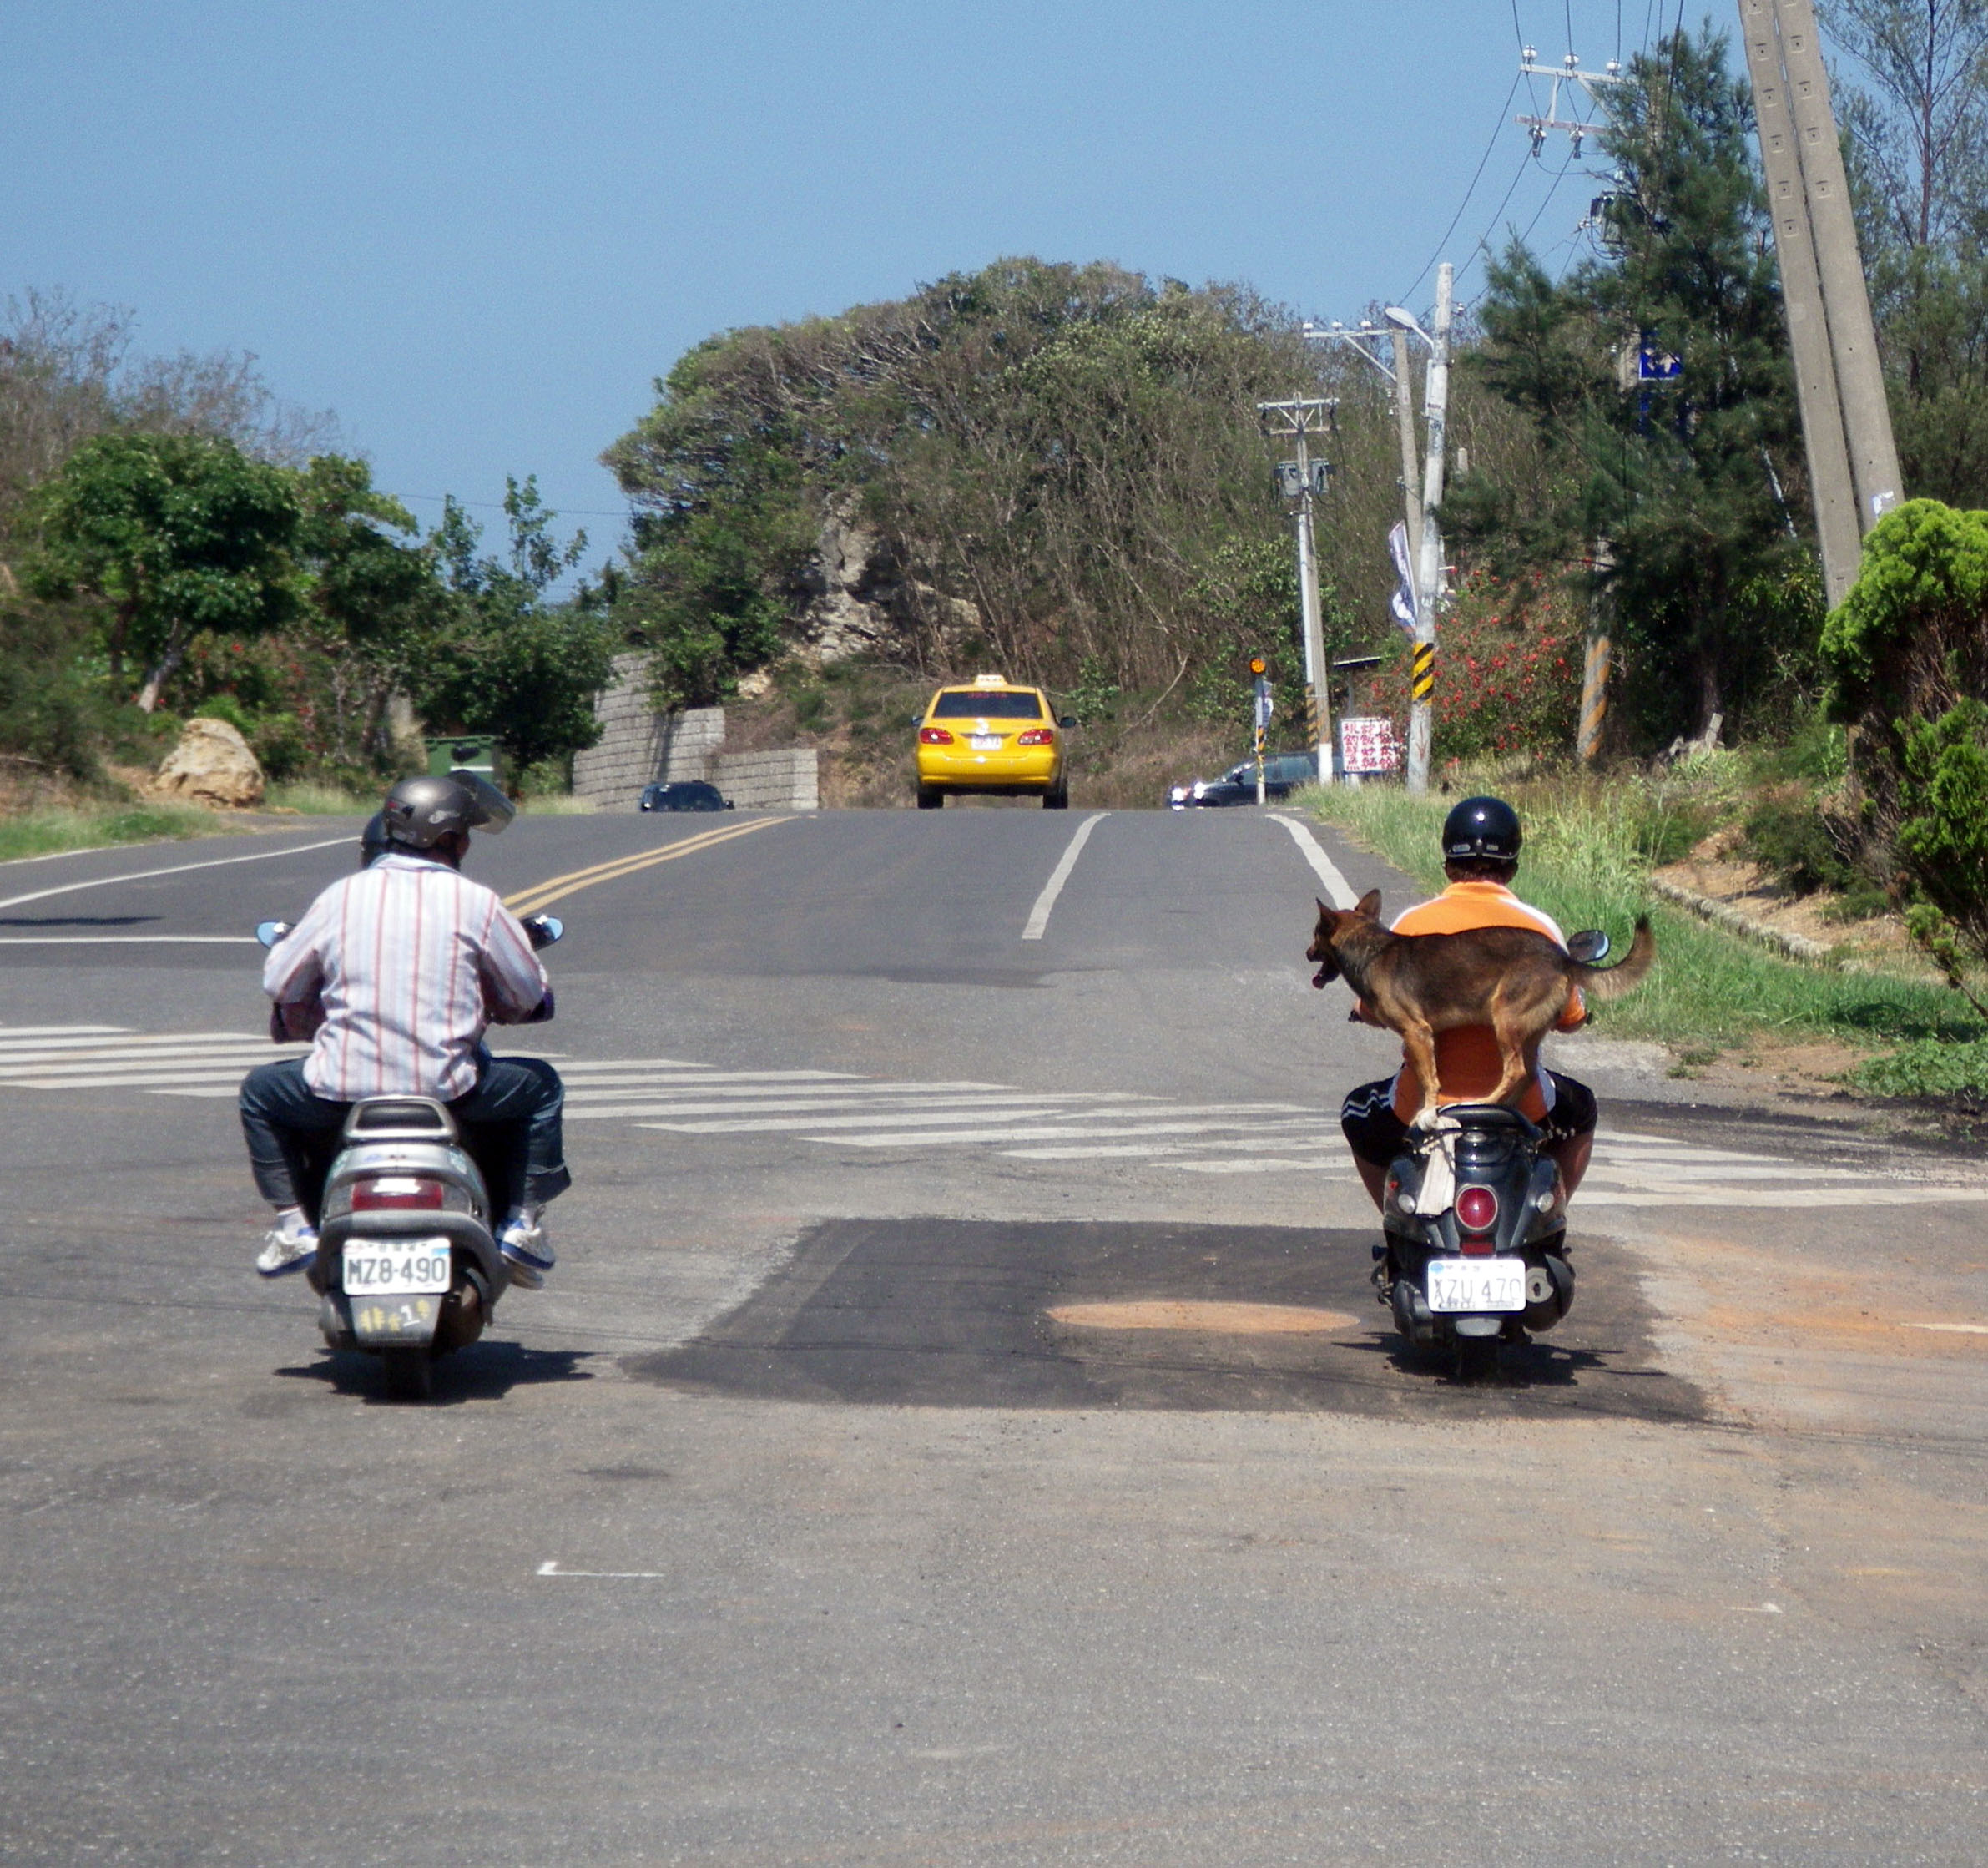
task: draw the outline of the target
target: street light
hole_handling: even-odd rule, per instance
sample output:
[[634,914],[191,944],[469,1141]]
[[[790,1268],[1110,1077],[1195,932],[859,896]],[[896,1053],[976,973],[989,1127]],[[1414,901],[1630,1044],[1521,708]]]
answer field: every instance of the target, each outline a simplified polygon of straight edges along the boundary
[[1307,699],[1307,736],[1315,750],[1319,783],[1333,782],[1331,736],[1313,528],[1313,503],[1329,485],[1330,463],[1310,454],[1309,442],[1333,433],[1336,398],[1302,397],[1257,404],[1260,432],[1269,442],[1294,440],[1297,461],[1274,462],[1277,485],[1290,513],[1294,529]]

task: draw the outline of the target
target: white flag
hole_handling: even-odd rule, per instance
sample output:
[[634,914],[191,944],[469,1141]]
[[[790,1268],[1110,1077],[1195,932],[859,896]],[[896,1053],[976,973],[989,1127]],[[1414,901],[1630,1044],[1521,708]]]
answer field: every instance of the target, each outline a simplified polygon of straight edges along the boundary
[[1397,587],[1390,598],[1390,612],[1398,626],[1413,640],[1416,632],[1417,612],[1415,578],[1410,563],[1409,541],[1405,522],[1396,521],[1389,535],[1389,546],[1397,574]]

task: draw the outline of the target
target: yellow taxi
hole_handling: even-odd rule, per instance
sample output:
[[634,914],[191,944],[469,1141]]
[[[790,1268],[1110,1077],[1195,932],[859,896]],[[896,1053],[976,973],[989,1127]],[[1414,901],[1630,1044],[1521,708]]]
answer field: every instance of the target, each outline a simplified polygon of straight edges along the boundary
[[981,674],[969,685],[944,686],[936,693],[917,724],[916,764],[918,808],[940,809],[947,794],[1040,795],[1046,809],[1067,808],[1067,778],[1062,731],[1076,724],[1073,717],[1054,717],[1043,689],[1012,684],[1000,674]]

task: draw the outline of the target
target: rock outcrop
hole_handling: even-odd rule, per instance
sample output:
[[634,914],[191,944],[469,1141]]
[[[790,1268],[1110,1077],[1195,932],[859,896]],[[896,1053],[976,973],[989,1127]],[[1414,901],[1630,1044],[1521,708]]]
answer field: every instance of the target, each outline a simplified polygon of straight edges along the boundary
[[817,669],[867,652],[905,648],[921,640],[941,650],[983,634],[983,622],[977,606],[966,599],[951,597],[908,575],[895,545],[865,521],[855,498],[846,496],[830,502],[825,514],[809,576],[810,599],[800,621],[794,653],[804,664]]
[[188,722],[177,745],[159,767],[154,787],[159,795],[219,808],[247,809],[261,804],[265,792],[265,775],[256,757],[237,729],[224,720],[198,717]]

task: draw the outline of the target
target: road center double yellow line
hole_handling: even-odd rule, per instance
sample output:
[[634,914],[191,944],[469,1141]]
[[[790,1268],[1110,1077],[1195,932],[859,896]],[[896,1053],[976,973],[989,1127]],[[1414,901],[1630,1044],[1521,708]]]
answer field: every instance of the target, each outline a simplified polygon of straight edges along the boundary
[[555,876],[506,899],[504,906],[517,915],[537,912],[583,890],[772,827],[790,820],[768,817],[684,838],[662,847]]

